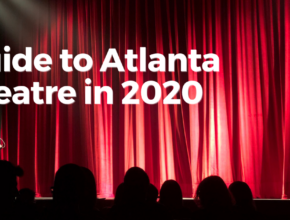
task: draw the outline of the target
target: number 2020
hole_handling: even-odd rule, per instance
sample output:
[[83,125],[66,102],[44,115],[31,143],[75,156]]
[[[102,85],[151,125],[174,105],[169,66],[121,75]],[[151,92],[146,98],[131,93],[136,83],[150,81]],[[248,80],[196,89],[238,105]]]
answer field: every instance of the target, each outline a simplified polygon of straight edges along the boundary
[[[196,104],[200,102],[202,98],[203,94],[203,91],[201,85],[196,81],[189,81],[184,84],[184,85],[182,89],[182,96],[185,102],[189,104]],[[142,85],[141,92],[141,96],[143,101],[148,104],[154,104],[158,103],[161,97],[161,88],[159,84],[157,82],[153,81],[147,81]],[[173,99],[175,95],[179,92],[180,88],[180,86],[178,82],[174,81],[168,81],[164,83],[163,84],[164,88],[170,87],[174,87],[173,88],[169,94],[164,98],[163,103],[164,104],[179,104],[181,103],[180,99]],[[134,81],[127,81],[123,83],[122,84],[123,88],[125,88],[129,86],[132,87],[128,94],[123,98],[122,103],[123,104],[139,104],[139,99],[132,99],[132,98],[137,92],[139,88],[139,84]],[[147,91],[150,86],[153,86],[155,90],[155,94],[154,98],[150,99],[148,97]],[[194,99],[189,98],[189,87],[194,86],[196,90],[196,95]]]

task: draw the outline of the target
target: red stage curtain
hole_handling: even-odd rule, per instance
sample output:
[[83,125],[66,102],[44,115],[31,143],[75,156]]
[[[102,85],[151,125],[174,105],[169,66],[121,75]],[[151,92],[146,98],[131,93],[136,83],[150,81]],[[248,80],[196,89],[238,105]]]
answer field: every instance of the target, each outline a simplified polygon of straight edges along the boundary
[[[38,6],[37,10],[6,3],[5,12],[20,15],[9,20],[1,20],[1,25],[10,22],[15,26],[4,27],[5,42],[10,45],[12,53],[18,53],[24,50],[25,46],[33,46],[33,56],[39,53],[49,53],[53,59],[52,71],[45,73],[5,73],[5,84],[11,88],[18,85],[32,86],[32,82],[39,81],[41,86],[72,86],[77,90],[78,97],[73,105],[63,105],[55,98],[52,105],[38,105],[32,104],[18,106],[11,104],[4,107],[1,136],[7,141],[7,148],[1,151],[1,159],[8,159],[24,168],[25,174],[19,181],[19,188],[28,187],[36,190],[38,196],[49,196],[55,172],[60,166],[69,163],[76,163],[92,170],[97,180],[97,191],[100,196],[112,196],[118,184],[122,182],[124,174],[129,167],[138,166],[144,169],[148,173],[151,182],[159,188],[166,179],[176,179],[181,186],[184,196],[192,196],[201,180],[210,175],[220,175],[228,185],[237,179],[247,182],[253,191],[254,197],[279,198],[284,194],[290,196],[290,43],[290,1],[276,0],[238,0],[194,1],[178,0],[136,1],[130,0],[124,1],[104,0],[100,1],[78,0],[70,1],[53,1]],[[143,72],[131,73],[126,69],[125,73],[120,73],[115,69],[102,73],[98,70],[109,48],[116,48],[124,65],[124,55],[128,48],[139,54],[139,47],[147,47],[147,61],[151,53],[181,53],[188,54],[191,49],[196,49],[199,54],[216,53],[220,59],[220,71],[216,73],[192,72],[188,66],[188,73],[180,72],[180,66],[173,72]],[[189,105],[182,101],[181,105],[163,105],[161,101],[153,106],[142,102],[138,105],[122,105],[121,100],[130,89],[123,90],[121,83],[128,80],[133,80],[141,84],[149,80],[157,81],[160,85],[169,80],[178,81],[182,87],[184,83],[190,80],[198,80],[203,87],[204,95],[202,101],[196,105]],[[77,72],[67,73],[62,71],[59,56],[63,48],[74,54],[83,53],[91,54],[94,61],[94,68],[86,73]],[[84,81],[87,77],[91,78],[94,86],[111,86],[114,92],[114,105],[107,105],[105,95],[101,105],[84,105]],[[172,90],[162,89],[162,99]],[[135,97],[140,98],[140,88]],[[149,89],[150,97],[155,92]],[[192,89],[190,96],[194,96]]]

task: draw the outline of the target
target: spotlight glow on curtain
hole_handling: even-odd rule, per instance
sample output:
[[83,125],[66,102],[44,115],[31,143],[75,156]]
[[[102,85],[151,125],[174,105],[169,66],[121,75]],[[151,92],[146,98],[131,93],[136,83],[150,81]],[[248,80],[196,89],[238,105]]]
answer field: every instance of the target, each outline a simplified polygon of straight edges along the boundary
[[[32,86],[33,81],[39,81],[41,86],[71,86],[76,89],[78,97],[73,105],[63,105],[55,98],[52,105],[39,106],[34,104],[17,106],[12,104],[3,107],[3,115],[1,135],[8,146],[0,152],[1,159],[7,159],[23,167],[25,174],[19,181],[19,188],[28,187],[36,190],[38,196],[49,196],[55,172],[59,167],[67,163],[76,163],[92,170],[96,178],[98,195],[107,197],[112,196],[118,184],[122,182],[124,174],[130,166],[139,166],[148,173],[151,182],[159,188],[166,179],[176,179],[181,186],[184,196],[192,196],[201,180],[210,175],[220,175],[228,185],[233,181],[240,180],[247,182],[253,191],[254,197],[279,198],[284,194],[290,196],[290,87],[290,1],[276,0],[237,0],[195,1],[177,0],[137,1],[129,0],[123,1],[105,0],[99,1],[75,0],[50,2],[48,7],[40,12],[35,12],[35,20],[28,23],[23,14],[19,15],[17,26],[18,35],[11,39],[7,30],[5,40],[15,53],[19,53],[27,46],[33,46],[34,54],[47,53],[53,57],[52,71],[44,73],[5,73],[5,84],[11,88],[18,85]],[[220,69],[219,73],[192,72],[188,66],[188,73],[181,72],[178,64],[175,72],[143,72],[131,73],[127,69],[123,74],[114,69],[103,73],[99,72],[100,66],[109,48],[116,48],[124,65],[124,55],[128,48],[139,54],[139,47],[147,47],[147,55],[154,53],[179,53],[188,54],[191,49],[197,49],[198,54],[215,53],[220,57]],[[181,105],[164,105],[161,101],[153,106],[142,102],[138,105],[122,105],[121,100],[130,89],[123,89],[121,83],[133,79],[140,85],[149,80],[156,80],[160,85],[169,80],[179,81],[181,87],[189,80],[198,80],[204,89],[203,100],[197,105],[189,105],[182,101]],[[74,54],[85,53],[92,55],[94,62],[94,68],[86,73],[67,73],[62,71],[59,56],[63,48]],[[114,105],[84,105],[84,80],[91,77],[94,86],[111,86],[114,92]],[[162,89],[162,99],[172,90]],[[154,97],[154,91],[149,89],[149,97]],[[190,91],[190,97],[195,97],[194,90]],[[106,96],[102,96],[102,103],[106,103]],[[141,96],[139,88],[136,98]],[[179,92],[176,98],[180,98]]]

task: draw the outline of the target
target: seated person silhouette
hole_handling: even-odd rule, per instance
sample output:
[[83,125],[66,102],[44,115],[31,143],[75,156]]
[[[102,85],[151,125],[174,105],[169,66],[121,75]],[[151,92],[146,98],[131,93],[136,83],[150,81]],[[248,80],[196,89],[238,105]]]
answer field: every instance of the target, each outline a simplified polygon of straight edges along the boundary
[[38,217],[39,213],[36,207],[35,202],[35,193],[33,190],[26,188],[19,190],[18,196],[17,196],[16,200],[16,204],[17,212],[19,213],[20,219],[35,219]]
[[196,191],[196,198],[200,200],[201,209],[195,213],[195,218],[198,219],[237,219],[236,213],[233,210],[233,204],[231,196],[224,181],[218,176],[210,176],[201,181]]
[[96,200],[96,185],[94,177],[90,170],[86,168],[73,164],[68,164],[61,167],[56,173],[55,178],[53,190],[53,202],[54,208],[51,214],[50,219],[99,219],[102,217],[98,213],[94,208]]
[[21,168],[13,166],[10,162],[4,160],[0,160],[0,207],[1,219],[19,219],[18,213],[16,212],[15,201],[16,196],[18,196],[17,183],[17,176],[21,176],[23,174],[23,170]]
[[155,204],[157,202],[158,196],[158,190],[154,185],[150,183],[148,189],[147,198],[146,200],[148,204]]
[[248,185],[244,182],[238,181],[236,181],[229,186],[229,190],[233,196],[235,201],[235,206],[234,206],[237,212],[241,219],[254,219],[261,218],[261,217],[257,211],[253,200],[253,196],[251,190]]
[[154,207],[149,206],[146,202],[149,185],[149,178],[145,171],[138,167],[131,167],[126,173],[124,179],[124,184],[122,200],[118,200],[118,202],[110,214],[110,219],[124,219],[128,220],[132,219],[166,219],[165,213],[161,209]]
[[124,183],[121,183],[117,188],[115,194],[114,202],[113,206],[109,209],[108,214],[107,213],[109,219],[112,219],[116,218],[115,214],[119,212],[119,207],[123,207],[121,206],[124,205]]
[[183,207],[183,204],[182,191],[178,183],[174,180],[168,180],[163,183],[163,184],[160,191],[160,204],[164,205],[167,209],[170,215],[174,219],[190,219],[191,217],[191,213],[187,208]]
[[26,188],[19,190],[19,192],[17,198],[16,197],[17,202],[25,204],[34,204],[35,200],[35,192],[33,190]]
[[124,199],[124,183],[121,183],[117,188],[114,201],[114,205],[121,205],[123,203]]

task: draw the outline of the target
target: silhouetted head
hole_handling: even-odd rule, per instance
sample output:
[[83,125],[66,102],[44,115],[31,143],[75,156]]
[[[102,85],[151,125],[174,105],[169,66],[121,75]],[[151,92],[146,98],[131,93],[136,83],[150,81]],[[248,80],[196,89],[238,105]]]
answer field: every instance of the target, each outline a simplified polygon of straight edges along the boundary
[[228,208],[232,206],[232,200],[229,192],[226,185],[222,179],[220,177],[216,176],[211,176],[206,178],[199,184],[199,185],[196,192],[196,196],[199,198],[202,206],[207,209],[224,208]]
[[124,183],[121,183],[117,188],[116,190],[114,202],[114,205],[121,205],[124,201]]
[[56,205],[64,206],[68,207],[73,206],[78,206],[79,204],[83,199],[85,193],[84,188],[85,188],[84,173],[82,168],[74,164],[68,164],[58,168],[60,169],[56,172],[53,191],[53,199]]
[[126,173],[124,179],[124,183],[125,189],[124,198],[128,204],[129,203],[144,202],[146,199],[149,183],[149,178],[145,171],[138,167],[131,167]]
[[157,202],[158,194],[158,190],[153,184],[149,184],[147,196],[147,202],[151,203],[155,203]]
[[17,201],[23,203],[28,204],[32,204],[34,203],[35,193],[33,190],[26,188],[20,190],[18,195],[17,197]]
[[21,175],[22,173],[23,175],[23,171],[21,168],[13,166],[10,162],[2,160],[0,160],[0,203],[3,204],[8,204],[15,201],[15,197],[16,197],[18,193],[17,186],[17,181],[16,177]]
[[248,207],[253,207],[253,196],[251,190],[248,185],[244,182],[238,181],[236,181],[229,186],[229,189],[233,196],[235,200],[237,206]]
[[178,183],[174,180],[168,180],[163,183],[163,184],[160,191],[160,203],[164,205],[169,208],[174,209],[180,208],[182,205],[182,192],[180,187]]
[[96,201],[96,185],[95,181],[94,176],[90,170],[86,168],[73,164],[68,164],[61,167],[57,172],[55,176],[53,191],[54,211],[52,215],[55,215],[51,218],[64,219],[86,219],[90,216],[94,216],[94,205]]

